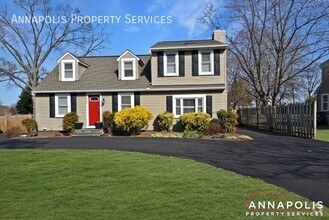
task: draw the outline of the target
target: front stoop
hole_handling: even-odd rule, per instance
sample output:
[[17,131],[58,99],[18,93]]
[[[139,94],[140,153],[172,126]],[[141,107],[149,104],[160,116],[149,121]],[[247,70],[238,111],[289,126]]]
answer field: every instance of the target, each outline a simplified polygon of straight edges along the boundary
[[86,128],[84,129],[76,129],[72,134],[72,136],[101,136],[103,134],[103,130],[101,129],[90,128]]

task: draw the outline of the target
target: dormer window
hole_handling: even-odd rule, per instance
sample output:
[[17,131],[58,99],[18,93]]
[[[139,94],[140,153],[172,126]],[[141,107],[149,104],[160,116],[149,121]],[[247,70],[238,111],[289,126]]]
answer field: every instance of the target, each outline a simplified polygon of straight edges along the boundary
[[170,53],[172,52],[168,52],[164,54],[164,76],[179,76],[178,59],[178,52]]
[[75,61],[73,60],[62,60],[61,63],[62,81],[74,81],[75,79]]
[[136,59],[130,58],[132,59],[128,58],[130,59],[121,59],[121,64],[122,72],[121,70],[122,75],[121,79],[124,80],[135,80],[136,78]]
[[214,58],[213,51],[199,51],[199,75],[214,75],[214,61],[213,63]]

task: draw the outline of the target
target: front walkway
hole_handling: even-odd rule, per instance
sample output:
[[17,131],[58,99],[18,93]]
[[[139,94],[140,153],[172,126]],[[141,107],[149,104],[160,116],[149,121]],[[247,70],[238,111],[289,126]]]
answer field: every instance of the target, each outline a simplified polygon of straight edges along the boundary
[[206,163],[245,175],[261,179],[265,181],[287,189],[314,200],[321,200],[329,207],[329,143],[314,140],[291,137],[266,134],[248,130],[240,129],[238,133],[247,134],[255,139],[252,141],[239,141],[209,140],[170,138],[140,138],[118,137],[109,138],[101,137],[83,137],[61,138],[33,139],[25,139],[7,140],[0,137],[0,148],[4,148],[15,149],[19,148],[36,149],[40,148],[47,149],[104,149],[133,151],[154,154],[167,155],[191,159]]

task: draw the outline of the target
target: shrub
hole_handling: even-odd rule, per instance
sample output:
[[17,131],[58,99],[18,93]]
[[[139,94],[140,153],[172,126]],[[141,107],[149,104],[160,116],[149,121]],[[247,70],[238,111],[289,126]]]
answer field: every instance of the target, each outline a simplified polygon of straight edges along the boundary
[[220,133],[221,131],[221,127],[219,123],[219,121],[212,120],[205,129],[205,134],[210,135],[216,135]]
[[188,138],[203,138],[203,133],[199,131],[193,130],[186,130],[184,131],[182,136]]
[[207,113],[201,112],[197,113],[186,113],[180,116],[179,118],[179,122],[181,123],[185,130],[190,130],[203,131],[204,129],[208,124],[210,120],[210,116]]
[[132,135],[139,133],[140,129],[146,126],[147,125],[149,120],[153,117],[151,112],[146,108],[142,106],[134,106],[136,107],[132,108],[125,109],[116,113],[114,119],[115,124],[122,129]]
[[63,128],[66,132],[70,133],[74,132],[75,123],[77,123],[79,118],[77,114],[75,112],[71,112],[69,113],[68,113],[64,116],[62,124]]
[[10,138],[17,137],[19,134],[21,132],[19,127],[11,127],[11,128],[5,131],[5,137]]
[[174,122],[174,114],[169,112],[163,112],[158,115],[157,120],[159,126],[162,132],[163,131],[170,132]]
[[238,116],[237,112],[233,110],[229,111],[227,111],[223,109],[222,109],[217,112],[217,116],[219,120],[221,128],[221,132],[224,133],[235,133],[237,129],[236,127],[238,124],[238,120],[237,122]]
[[106,132],[110,133],[113,129],[114,125],[114,113],[112,113],[109,111],[105,111],[102,113],[103,121],[104,125],[105,123],[105,132]]
[[31,137],[33,136],[35,131],[36,131],[38,126],[36,120],[32,118],[26,118],[28,119],[24,119],[22,122],[22,123],[25,127]]

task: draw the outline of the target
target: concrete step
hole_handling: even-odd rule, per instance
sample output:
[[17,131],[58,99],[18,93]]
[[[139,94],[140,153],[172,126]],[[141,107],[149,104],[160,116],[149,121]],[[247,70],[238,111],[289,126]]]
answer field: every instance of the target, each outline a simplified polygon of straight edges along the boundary
[[101,129],[90,128],[86,128],[84,129],[76,129],[72,134],[72,136],[101,136],[103,134],[103,130]]

